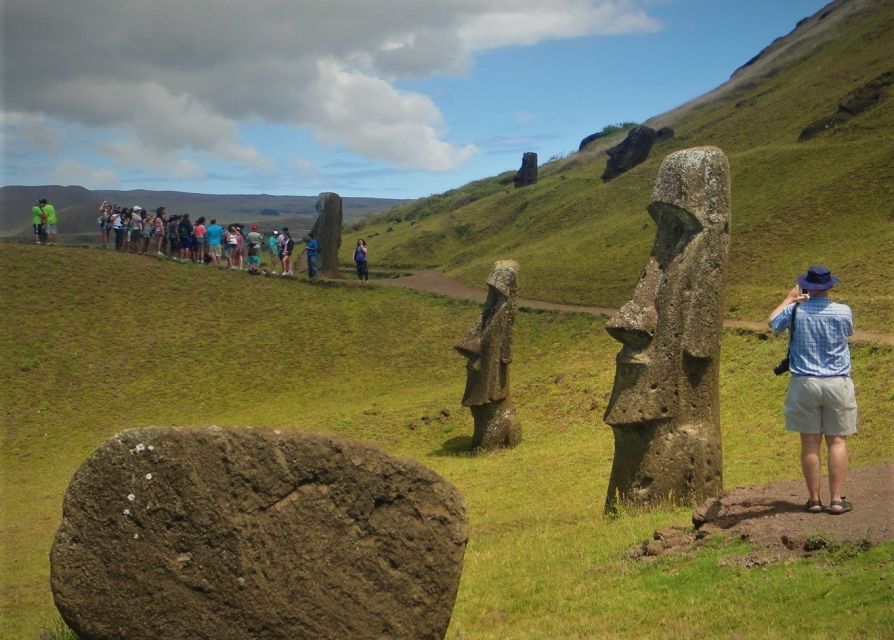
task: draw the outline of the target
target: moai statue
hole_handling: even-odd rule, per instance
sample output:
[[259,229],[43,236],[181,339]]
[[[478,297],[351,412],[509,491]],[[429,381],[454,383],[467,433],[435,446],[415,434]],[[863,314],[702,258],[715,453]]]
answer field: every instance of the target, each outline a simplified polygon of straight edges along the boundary
[[343,215],[342,200],[338,194],[330,192],[320,193],[315,206],[319,215],[312,229],[312,233],[319,244],[320,271],[319,275],[329,278],[340,278],[338,254],[341,244],[341,235]]
[[619,353],[613,390],[604,419],[614,430],[615,450],[605,510],[612,513],[618,504],[651,505],[668,499],[699,500],[722,492],[722,454],[719,415],[719,359],[723,312],[724,274],[729,242],[730,218],[730,181],[727,157],[716,147],[698,147],[675,152],[663,161],[648,210],[658,226],[652,252],[630,299],[606,325],[607,332],[624,345]]
[[513,182],[516,188],[523,187],[537,182],[538,178],[538,155],[534,152],[524,152],[522,160],[522,164],[520,168],[513,179]]
[[518,263],[511,260],[500,260],[495,263],[487,280],[488,294],[479,322],[455,348],[467,359],[467,382],[462,404],[470,408],[474,419],[473,449],[492,449],[516,446],[521,440],[521,427],[510,398],[509,379],[509,367],[511,360],[514,318],[518,299]]

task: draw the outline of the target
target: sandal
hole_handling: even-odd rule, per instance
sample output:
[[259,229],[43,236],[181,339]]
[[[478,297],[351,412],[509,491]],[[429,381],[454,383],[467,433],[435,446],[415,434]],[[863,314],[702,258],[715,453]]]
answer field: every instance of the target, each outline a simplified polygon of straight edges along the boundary
[[805,505],[805,511],[809,513],[819,513],[823,511],[823,506],[821,500],[808,500]]
[[832,500],[827,511],[829,514],[836,515],[842,514],[851,511],[854,505],[843,497],[841,500]]

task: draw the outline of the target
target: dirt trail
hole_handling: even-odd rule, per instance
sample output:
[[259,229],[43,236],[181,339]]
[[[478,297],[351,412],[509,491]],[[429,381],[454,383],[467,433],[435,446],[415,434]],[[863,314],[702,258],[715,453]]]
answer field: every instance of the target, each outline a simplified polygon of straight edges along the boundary
[[[451,298],[483,302],[486,297],[486,289],[470,287],[447,277],[437,270],[418,270],[407,276],[390,279],[376,279],[375,284],[382,286],[399,287],[443,295]],[[520,299],[519,304],[521,308],[548,310],[564,313],[582,313],[600,316],[607,318],[612,316],[618,309],[579,305],[573,305],[526,299]],[[852,342],[873,342],[894,345],[894,334],[856,330]],[[724,327],[742,329],[759,332],[768,332],[767,324],[760,322],[728,319],[724,321]]]

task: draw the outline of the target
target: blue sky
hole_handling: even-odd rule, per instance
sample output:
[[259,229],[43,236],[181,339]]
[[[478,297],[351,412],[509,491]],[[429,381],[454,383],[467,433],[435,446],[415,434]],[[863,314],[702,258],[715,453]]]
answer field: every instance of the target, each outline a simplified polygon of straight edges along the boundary
[[554,155],[575,151],[581,138],[615,121],[643,121],[722,84],[735,69],[826,3],[813,0],[446,0],[424,3],[412,0],[332,0],[317,2],[275,0],[243,7],[207,0],[182,3],[171,0],[91,0],[84,2],[7,0],[4,5],[3,184],[81,184],[85,187],[305,195],[331,190],[346,196],[413,198],[441,192],[480,178],[518,168],[523,151],[536,151],[542,163]]

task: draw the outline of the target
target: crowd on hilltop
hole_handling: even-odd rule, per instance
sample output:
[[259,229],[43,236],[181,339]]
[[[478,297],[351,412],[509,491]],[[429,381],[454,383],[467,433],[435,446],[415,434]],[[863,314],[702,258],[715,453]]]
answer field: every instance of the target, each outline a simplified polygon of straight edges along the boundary
[[[234,223],[223,227],[214,219],[207,220],[202,216],[193,221],[190,214],[168,214],[164,206],[158,207],[154,213],[139,206],[123,207],[104,201],[99,208],[98,222],[100,227],[102,248],[107,248],[112,244],[117,251],[164,256],[173,260],[206,264],[260,274],[262,254],[266,253],[270,264],[270,273],[276,275],[279,266],[279,275],[293,276],[293,258],[296,242],[287,226],[273,232],[265,238],[254,223],[247,232],[242,224]],[[307,256],[307,276],[312,279],[318,276],[320,269],[320,246],[312,232],[302,238],[304,248],[301,253]],[[368,280],[368,251],[365,240],[359,239],[355,249],[354,260],[360,280]]]

